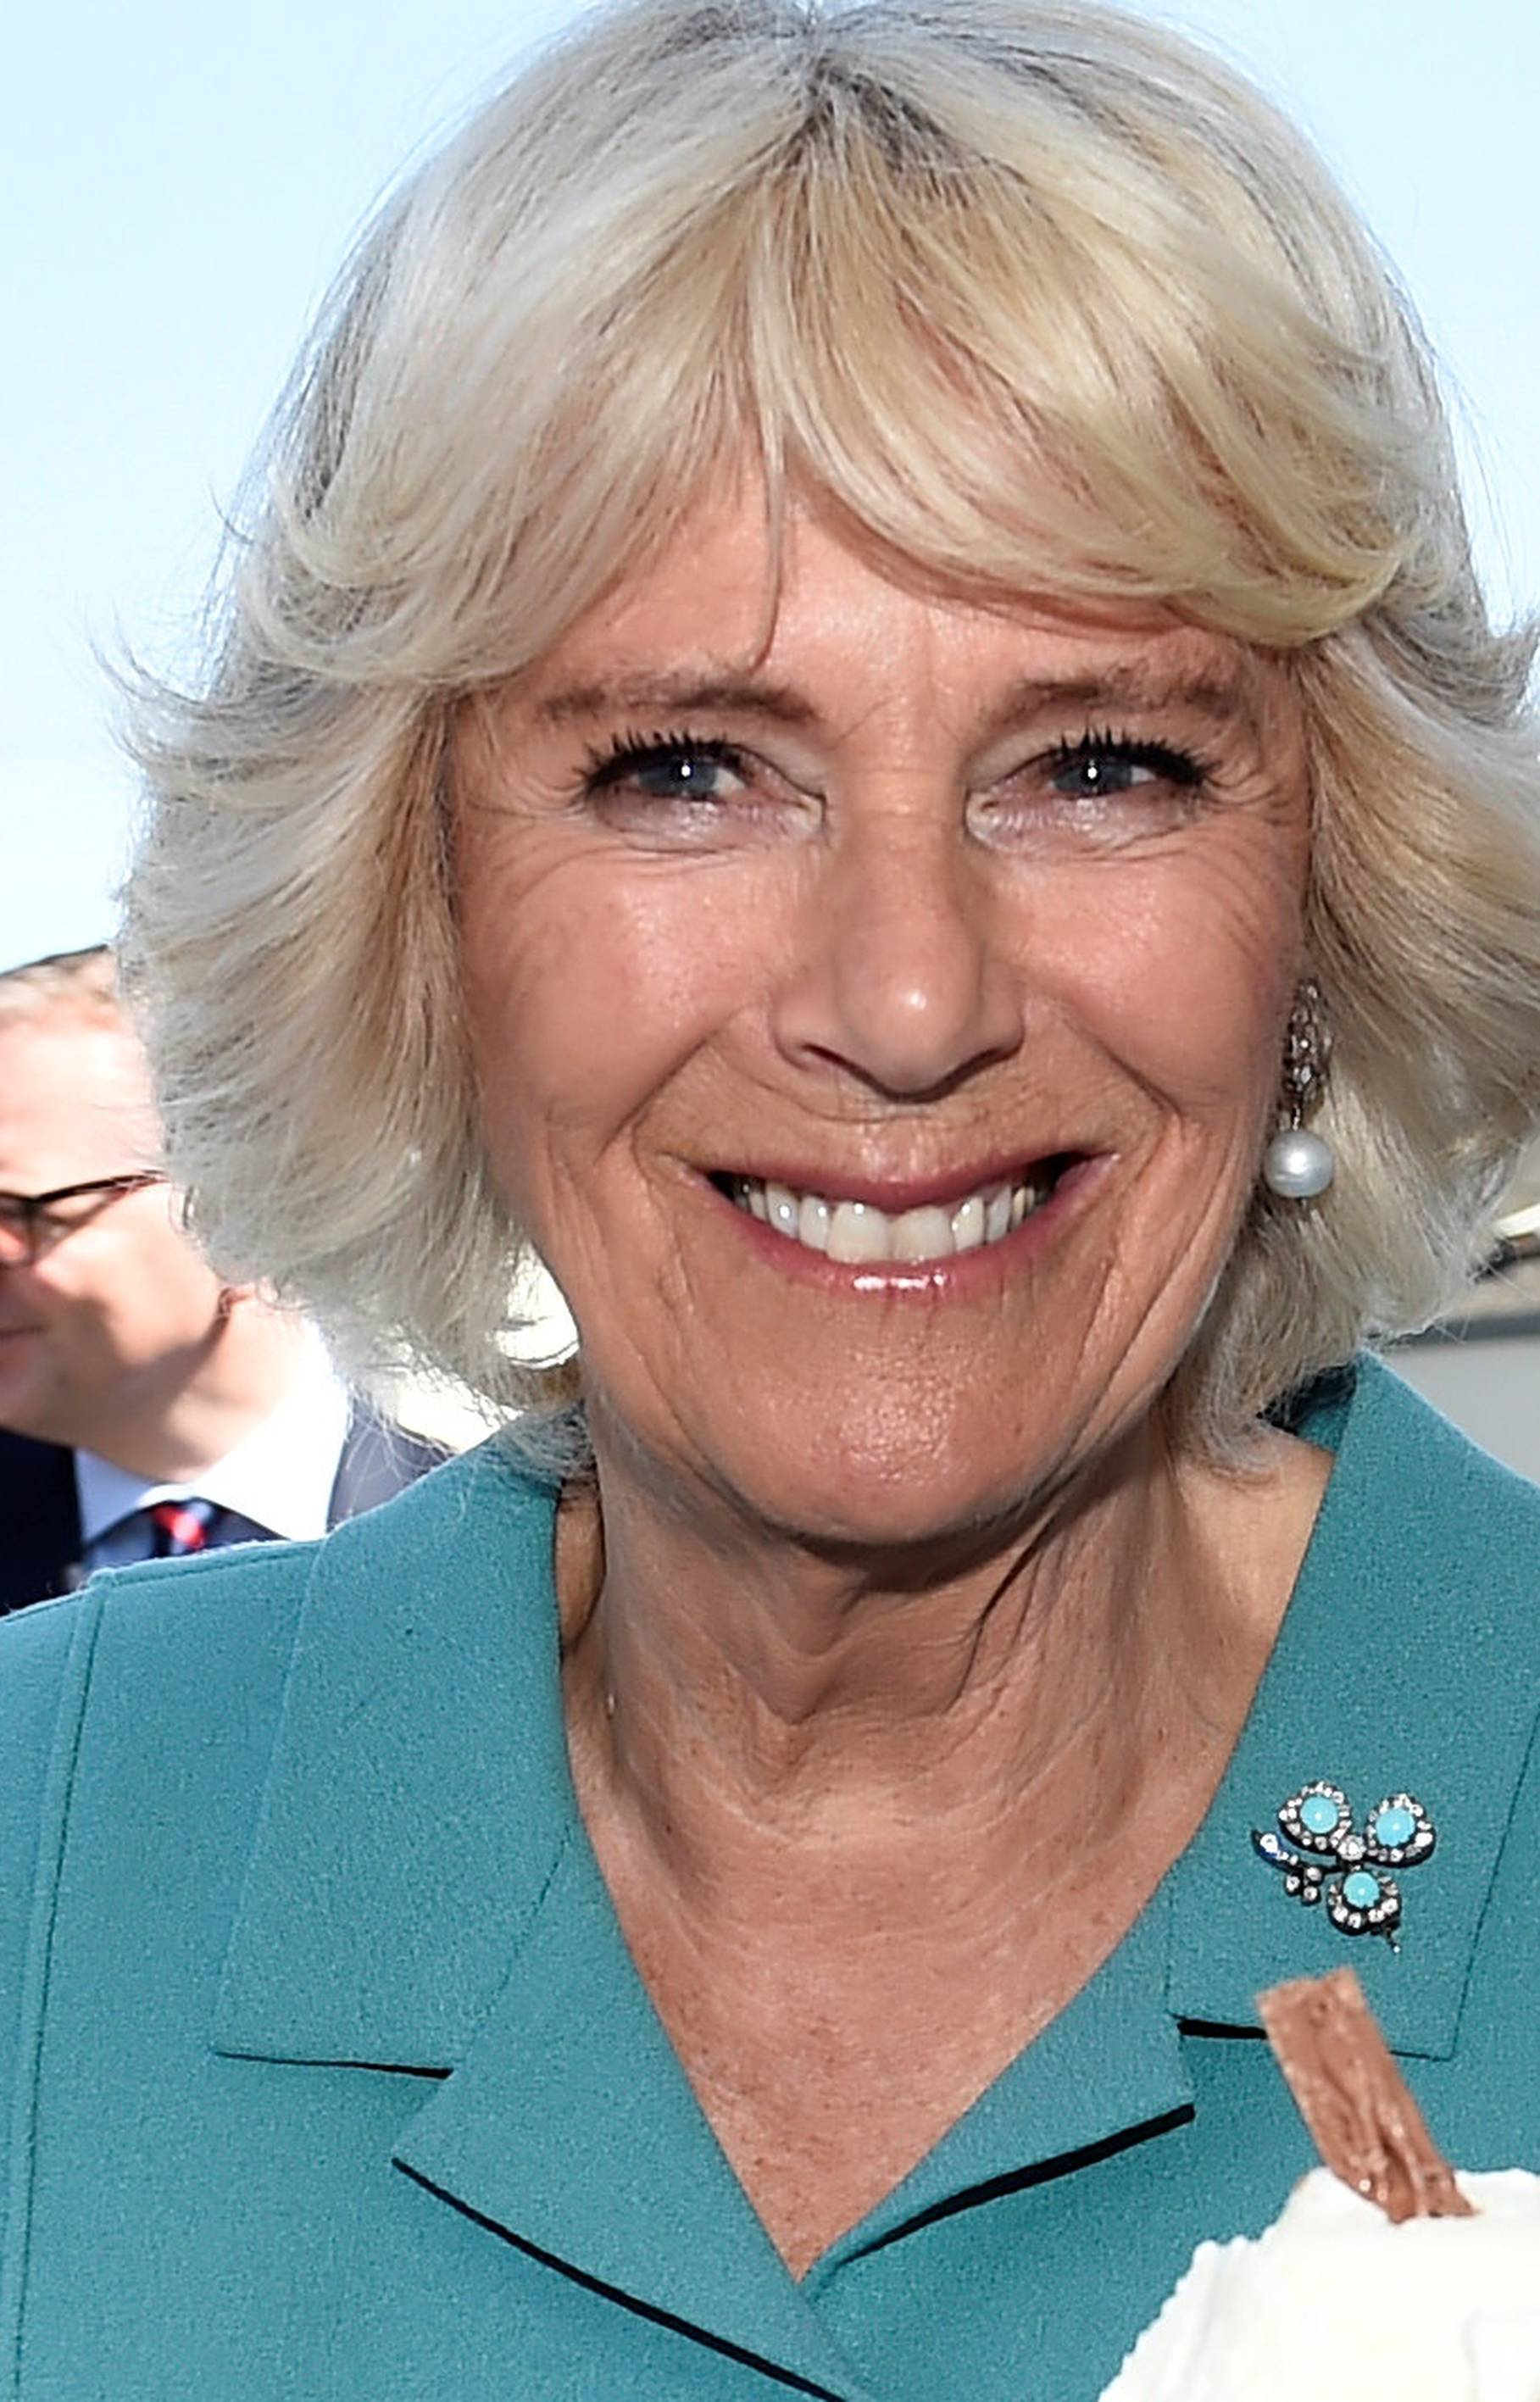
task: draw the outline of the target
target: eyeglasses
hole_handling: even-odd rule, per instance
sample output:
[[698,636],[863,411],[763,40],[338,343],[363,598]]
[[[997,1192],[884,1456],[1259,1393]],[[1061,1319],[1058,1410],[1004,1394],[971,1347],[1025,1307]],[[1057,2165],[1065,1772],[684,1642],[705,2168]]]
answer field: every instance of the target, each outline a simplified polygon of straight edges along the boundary
[[[0,1191],[0,1263],[33,1265],[44,1253],[93,1219],[99,1212],[128,1193],[164,1183],[168,1180],[158,1171],[138,1171],[82,1181],[32,1195]],[[81,1203],[87,1206],[62,1210],[60,1204]]]

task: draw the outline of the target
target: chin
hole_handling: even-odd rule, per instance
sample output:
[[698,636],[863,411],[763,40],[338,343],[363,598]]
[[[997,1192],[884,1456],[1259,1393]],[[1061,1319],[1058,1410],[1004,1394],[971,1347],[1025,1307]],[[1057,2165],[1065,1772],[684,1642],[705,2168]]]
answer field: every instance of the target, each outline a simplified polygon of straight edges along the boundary
[[797,1454],[763,1448],[735,1474],[731,1463],[721,1463],[740,1507],[779,1533],[814,1547],[844,1552],[923,1553],[933,1548],[952,1550],[995,1534],[1029,1515],[1035,1500],[1055,1479],[1059,1460],[1037,1457],[1037,1445],[1000,1450],[997,1429],[991,1445],[929,1435],[911,1442],[852,1443],[845,1433]]

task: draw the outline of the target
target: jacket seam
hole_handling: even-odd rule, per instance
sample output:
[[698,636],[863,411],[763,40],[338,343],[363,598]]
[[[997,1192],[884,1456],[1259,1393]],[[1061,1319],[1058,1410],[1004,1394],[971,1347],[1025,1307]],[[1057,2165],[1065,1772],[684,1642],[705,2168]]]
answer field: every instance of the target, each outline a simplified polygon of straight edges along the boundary
[[18,2018],[17,2067],[9,2132],[10,2149],[3,2244],[0,2248],[0,2359],[5,2365],[5,2394],[20,2402],[38,2113],[42,2084],[42,2058],[62,1857],[103,1602],[97,1597],[80,1614],[65,1661],[42,1797]]

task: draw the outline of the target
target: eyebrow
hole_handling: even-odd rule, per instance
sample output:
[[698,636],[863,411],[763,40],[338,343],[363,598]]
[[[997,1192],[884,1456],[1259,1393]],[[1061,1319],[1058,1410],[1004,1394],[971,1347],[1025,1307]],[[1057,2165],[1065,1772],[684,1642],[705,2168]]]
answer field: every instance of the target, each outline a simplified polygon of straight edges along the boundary
[[678,718],[697,711],[728,711],[751,714],[800,729],[816,724],[819,714],[810,701],[791,687],[749,674],[714,674],[691,671],[600,679],[558,688],[542,698],[534,710],[538,722],[554,726],[620,714],[644,718]]
[[998,727],[1044,708],[1057,708],[1077,715],[1126,711],[1134,712],[1178,707],[1219,724],[1232,721],[1244,708],[1247,684],[1239,669],[1228,675],[1207,667],[1186,671],[1181,667],[1122,661],[1093,673],[1023,677],[1010,686],[988,714],[990,726]]
[[[557,688],[538,700],[534,713],[538,722],[552,727],[617,716],[660,721],[686,719],[695,712],[730,711],[762,718],[800,730],[818,725],[822,712],[795,687],[747,673],[715,673],[688,670],[594,679]],[[1182,707],[1218,725],[1231,721],[1244,709],[1245,679],[1238,665],[1229,675],[1212,669],[1124,660],[1092,673],[1025,676],[1010,684],[987,714],[986,730],[996,730],[1049,707],[1075,714]]]

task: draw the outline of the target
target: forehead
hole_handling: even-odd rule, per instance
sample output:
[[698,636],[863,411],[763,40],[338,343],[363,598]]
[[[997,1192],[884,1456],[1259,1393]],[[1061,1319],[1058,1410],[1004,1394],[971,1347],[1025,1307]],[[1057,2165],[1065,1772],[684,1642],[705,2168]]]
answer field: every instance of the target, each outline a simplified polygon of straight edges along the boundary
[[132,1034],[118,1023],[62,1007],[9,1022],[0,1020],[0,1189],[34,1191],[144,1165],[153,1153],[156,1127],[146,1065]]
[[777,551],[760,504],[750,501],[700,509],[666,550],[625,579],[518,683],[521,702],[547,725],[616,712],[644,715],[749,692],[775,713],[820,717],[859,696],[863,706],[904,694],[965,719],[1030,697],[1035,686],[1063,705],[1093,711],[1154,709],[1176,697],[1216,716],[1255,719],[1275,712],[1294,688],[1280,659],[1147,602],[1093,609],[1026,592],[1006,600],[949,585],[810,511],[790,512]]

